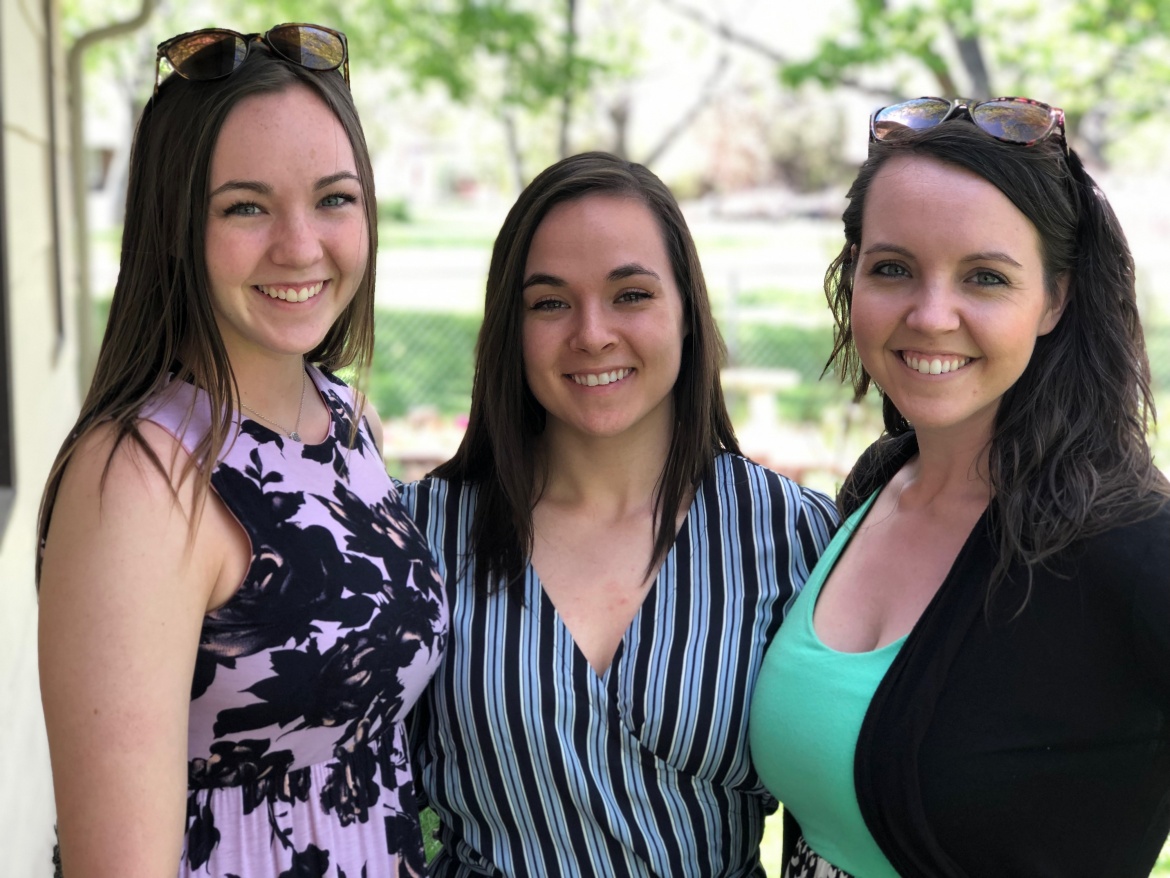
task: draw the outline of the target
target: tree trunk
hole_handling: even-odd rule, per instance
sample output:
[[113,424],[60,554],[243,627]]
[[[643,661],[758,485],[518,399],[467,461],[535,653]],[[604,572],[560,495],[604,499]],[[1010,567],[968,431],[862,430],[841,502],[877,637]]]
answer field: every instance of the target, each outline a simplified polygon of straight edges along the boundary
[[975,20],[975,0],[967,0],[958,7],[949,9],[945,14],[947,27],[954,41],[961,61],[971,86],[971,92],[966,96],[979,100],[993,97],[988,69],[982,50],[979,33]]
[[575,84],[575,56],[577,37],[576,22],[577,0],[565,0],[565,82],[562,96],[559,141],[559,156],[563,158],[569,155],[573,92]]
[[501,116],[501,120],[504,127],[507,146],[517,192],[522,191],[528,182],[525,172],[523,158],[518,135],[514,112],[510,109],[504,111]]
[[642,163],[651,167],[660,157],[694,122],[702,111],[716,95],[719,82],[730,65],[729,52],[723,51],[715,66],[707,78],[696,99],[689,109],[667,129]]
[[613,139],[611,149],[614,155],[628,161],[628,133],[630,113],[630,102],[628,93],[623,93],[613,101],[609,107],[608,114],[613,124]]

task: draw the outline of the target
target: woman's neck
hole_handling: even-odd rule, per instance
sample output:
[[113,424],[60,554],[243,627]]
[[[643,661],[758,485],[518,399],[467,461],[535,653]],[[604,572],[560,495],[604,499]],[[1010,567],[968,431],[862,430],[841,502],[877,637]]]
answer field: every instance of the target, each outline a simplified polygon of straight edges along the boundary
[[304,382],[305,360],[299,356],[255,356],[249,357],[229,356],[230,364],[243,402],[260,410],[285,411],[296,405],[301,394]]
[[909,507],[927,508],[941,504],[949,506],[956,503],[985,507],[992,493],[989,478],[990,431],[970,431],[957,435],[942,435],[921,431],[916,434],[918,453],[900,473],[900,503]]
[[539,451],[546,476],[539,501],[591,507],[619,516],[650,508],[667,458],[671,437],[663,430],[636,437],[586,437],[552,429],[541,437]]

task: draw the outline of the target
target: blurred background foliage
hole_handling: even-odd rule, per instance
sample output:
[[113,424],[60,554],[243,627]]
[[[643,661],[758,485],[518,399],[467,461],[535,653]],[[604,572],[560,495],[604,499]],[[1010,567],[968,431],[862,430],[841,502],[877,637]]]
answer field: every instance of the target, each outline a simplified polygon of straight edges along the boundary
[[[1158,243],[1169,232],[1170,2],[1157,0],[831,0],[799,5],[765,0],[344,0],[145,0],[155,6],[146,25],[129,36],[95,44],[83,58],[95,192],[104,192],[106,211],[91,209],[95,223],[98,326],[116,273],[121,185],[133,122],[152,88],[155,44],[176,33],[212,25],[259,32],[281,21],[318,21],[349,35],[354,92],[375,160],[380,220],[377,357],[367,384],[392,438],[403,437],[400,464],[432,462],[450,451],[466,409],[488,250],[505,211],[523,184],[557,157],[587,149],[604,149],[651,166],[679,195],[699,241],[713,301],[730,349],[728,393],[739,428],[758,457],[830,489],[876,427],[873,408],[856,411],[832,376],[818,382],[832,335],[819,280],[837,245],[844,190],[865,150],[865,117],[874,107],[920,93],[974,98],[1018,93],[1053,101],[1066,110],[1069,138],[1112,195],[1131,193],[1123,218],[1138,256],[1139,285],[1159,396],[1170,394],[1170,282],[1170,257]],[[144,0],[61,0],[66,42],[138,12]]]
[[[117,83],[128,102],[141,104],[150,93],[154,43],[172,34],[212,24],[259,32],[279,21],[320,21],[345,30],[359,75],[391,74],[385,100],[438,89],[454,104],[488,113],[516,137],[514,159],[520,163],[519,186],[553,159],[586,148],[605,148],[652,166],[708,105],[736,89],[734,66],[748,54],[770,63],[781,95],[793,103],[825,101],[824,93],[861,95],[874,105],[903,97],[926,85],[935,94],[978,98],[1001,94],[1059,95],[1075,146],[1096,164],[1109,164],[1112,149],[1140,126],[1163,115],[1170,100],[1170,3],[1160,0],[829,0],[830,17],[823,31],[797,43],[785,38],[788,26],[808,11],[780,3],[764,18],[772,0],[356,0],[274,0],[244,4],[227,0],[160,0],[147,27],[134,38],[100,44],[88,53],[86,68],[92,77]],[[627,140],[633,87],[660,61],[668,46],[705,45],[706,80],[681,118],[667,121],[657,140],[633,152]],[[67,40],[138,10],[142,0],[112,0],[100,5],[81,0],[63,0],[63,26]],[[773,23],[776,32],[759,33],[751,24],[763,20]]]

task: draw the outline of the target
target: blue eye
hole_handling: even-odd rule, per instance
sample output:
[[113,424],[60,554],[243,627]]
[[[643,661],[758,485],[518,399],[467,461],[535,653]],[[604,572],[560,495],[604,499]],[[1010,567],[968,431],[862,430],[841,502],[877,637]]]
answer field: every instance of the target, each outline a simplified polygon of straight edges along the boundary
[[872,269],[872,273],[879,276],[892,278],[908,276],[909,272],[901,264],[892,262],[883,262],[878,264]]
[[345,193],[334,193],[322,198],[321,205],[325,207],[339,207],[357,202],[357,198],[351,194]]
[[618,302],[634,303],[643,301],[652,298],[652,294],[642,290],[624,290],[617,298]]
[[253,216],[258,215],[262,212],[262,208],[256,202],[236,202],[224,210],[224,216]]
[[1007,280],[1001,275],[995,272],[988,270],[979,270],[974,274],[973,279],[975,283],[984,286],[995,286],[1007,284]]

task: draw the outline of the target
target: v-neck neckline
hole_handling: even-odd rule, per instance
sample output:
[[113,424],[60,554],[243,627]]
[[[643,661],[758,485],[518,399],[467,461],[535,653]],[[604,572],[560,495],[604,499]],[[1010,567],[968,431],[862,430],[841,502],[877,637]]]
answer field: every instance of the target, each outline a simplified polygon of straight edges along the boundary
[[681,538],[689,530],[691,521],[708,480],[704,479],[696,488],[690,504],[677,529],[674,539],[669,550],[655,570],[638,608],[624,630],[605,670],[599,673],[590,662],[546,590],[540,577],[530,558],[526,567],[526,575],[530,591],[535,590],[541,606],[541,614],[547,613],[551,615],[553,626],[569,641],[573,673],[580,664],[592,682],[608,688],[614,669],[624,654],[631,633],[640,626],[646,606],[652,602],[657,603],[660,581],[664,571],[676,556]]

